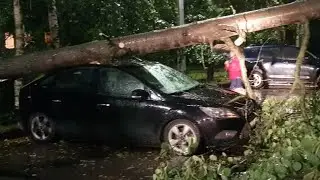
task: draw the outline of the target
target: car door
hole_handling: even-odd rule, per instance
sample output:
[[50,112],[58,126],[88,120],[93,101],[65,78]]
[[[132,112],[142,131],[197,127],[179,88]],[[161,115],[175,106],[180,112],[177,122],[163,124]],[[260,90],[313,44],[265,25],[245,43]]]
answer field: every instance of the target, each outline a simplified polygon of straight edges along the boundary
[[317,58],[309,53],[306,53],[305,60],[304,58],[303,64],[301,70],[302,77],[303,76],[307,76],[309,77],[307,81],[310,83],[315,83],[318,77],[319,65],[320,63]]
[[[294,75],[296,67],[296,62],[298,55],[299,51],[300,50],[295,47],[283,47],[281,51],[281,58],[283,62],[282,73],[281,79],[282,78],[287,80],[285,81],[292,82],[294,81]],[[303,79],[308,78],[306,77],[305,77],[301,74],[300,74]]]
[[[163,118],[163,114],[155,108],[160,105],[162,101],[158,101],[151,98],[152,91],[139,80],[137,78],[126,72],[116,68],[100,68],[100,74],[99,97],[97,101],[97,118],[95,124],[97,125],[96,129],[99,136],[110,142],[117,143],[135,143],[149,145],[155,143],[158,139],[156,136],[157,132],[156,129],[156,125],[159,119]],[[144,90],[150,94],[149,98],[144,100],[138,99],[132,96],[132,92],[137,89]]]
[[[296,68],[296,61],[298,57],[300,49],[296,47],[284,47],[282,52],[283,56],[283,60],[286,62],[286,66],[284,68],[285,71],[288,79],[289,80],[292,82],[294,81],[294,75]],[[313,77],[314,71],[313,73],[314,68],[311,62],[309,61],[312,61],[312,57],[310,60],[308,54],[306,54],[306,58],[303,61],[301,68],[300,75],[300,79],[307,82],[311,80]]]
[[266,72],[266,75],[268,79],[278,79],[281,75],[282,74],[281,70],[283,66],[283,63],[280,57],[280,48],[276,47],[267,47],[261,49],[260,57],[260,61],[262,61],[263,67]]
[[57,121],[58,121],[63,118],[63,117],[62,113],[64,108],[63,109],[62,105],[59,100],[60,100],[62,95],[58,92],[53,89],[52,88],[56,74],[52,75],[50,75],[38,83],[36,83],[32,89],[31,95],[32,99],[31,101],[32,103],[32,111],[37,112],[45,113],[46,114],[50,117]]
[[95,68],[93,67],[79,67],[66,70],[58,74],[55,78],[51,86],[49,91],[51,91],[53,95],[51,98],[51,102],[56,106],[59,107],[59,112],[54,113],[58,113],[57,117],[59,117],[57,123],[57,127],[59,131],[66,135],[74,137],[91,138],[93,137],[91,119],[94,115],[95,105],[96,83],[94,76]]

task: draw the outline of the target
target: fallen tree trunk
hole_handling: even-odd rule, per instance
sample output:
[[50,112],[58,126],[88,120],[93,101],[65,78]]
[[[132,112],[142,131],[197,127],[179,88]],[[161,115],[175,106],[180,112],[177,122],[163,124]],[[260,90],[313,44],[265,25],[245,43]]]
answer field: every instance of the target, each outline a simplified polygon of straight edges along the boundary
[[0,78],[17,77],[33,72],[43,72],[61,66],[69,66],[88,63],[92,61],[107,61],[111,58],[121,56],[130,53],[145,54],[159,51],[179,48],[204,43],[211,44],[216,40],[234,36],[242,32],[248,33],[290,24],[302,22],[308,19],[320,18],[320,0],[309,0],[304,2],[297,2],[279,6],[239,14],[197,22],[185,25],[158,31],[151,32],[116,38],[109,41],[98,41],[42,52],[35,53],[12,58],[5,61],[0,62]]

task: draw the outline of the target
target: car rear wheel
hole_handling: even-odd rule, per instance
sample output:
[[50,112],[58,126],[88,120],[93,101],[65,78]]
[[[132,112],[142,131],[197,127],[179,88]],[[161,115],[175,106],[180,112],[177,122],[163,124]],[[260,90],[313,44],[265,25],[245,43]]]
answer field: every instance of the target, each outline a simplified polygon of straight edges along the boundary
[[200,142],[201,138],[200,132],[197,126],[190,121],[186,120],[175,120],[171,122],[165,127],[164,134],[164,141],[169,144],[172,149],[176,154],[181,155],[187,156],[196,153],[199,149]]
[[263,87],[264,86],[264,82],[262,73],[258,72],[259,71],[255,71],[250,78],[251,86],[255,89],[259,89]]
[[53,120],[46,115],[42,113],[36,113],[32,115],[31,114],[29,121],[29,130],[31,138],[35,141],[39,143],[45,143],[49,142],[53,140],[55,136],[55,124]]

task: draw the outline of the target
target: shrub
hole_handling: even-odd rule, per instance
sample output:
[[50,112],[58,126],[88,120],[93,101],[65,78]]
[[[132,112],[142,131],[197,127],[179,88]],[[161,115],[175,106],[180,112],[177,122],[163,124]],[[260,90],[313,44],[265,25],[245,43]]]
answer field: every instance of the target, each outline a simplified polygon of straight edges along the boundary
[[320,92],[304,99],[300,98],[291,98],[285,101],[274,99],[268,99],[263,104],[261,119],[251,134],[251,139],[242,156],[228,156],[226,153],[218,154],[194,156],[190,157],[179,166],[170,166],[169,160],[159,166],[156,170],[153,179],[158,180],[171,179],[178,180],[188,180],[195,179],[199,180],[210,179],[237,179],[242,180],[287,179],[320,179],[320,135]]

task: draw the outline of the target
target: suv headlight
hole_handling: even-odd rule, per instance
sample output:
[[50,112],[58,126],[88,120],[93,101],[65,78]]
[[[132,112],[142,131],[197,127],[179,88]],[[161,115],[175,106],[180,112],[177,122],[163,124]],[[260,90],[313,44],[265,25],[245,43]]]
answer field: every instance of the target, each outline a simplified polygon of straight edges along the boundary
[[213,118],[239,118],[239,115],[232,111],[226,108],[220,108],[204,107],[200,107],[201,112],[202,111],[209,116]]

